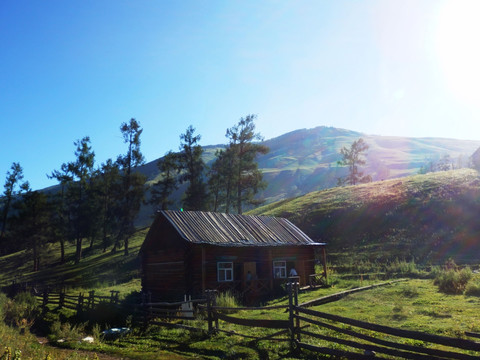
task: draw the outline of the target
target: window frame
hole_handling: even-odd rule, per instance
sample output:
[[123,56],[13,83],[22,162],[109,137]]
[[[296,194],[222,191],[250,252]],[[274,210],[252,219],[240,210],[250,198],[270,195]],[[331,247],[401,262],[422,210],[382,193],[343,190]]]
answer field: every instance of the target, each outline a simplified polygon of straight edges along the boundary
[[[234,271],[233,262],[224,261],[220,261],[218,262],[217,263],[217,281],[220,282],[233,282],[234,276]],[[223,277],[221,280],[220,274],[223,273]],[[230,265],[227,267],[221,267],[225,265]]]
[[[286,279],[287,277],[287,261],[285,260],[277,260],[273,261],[273,273],[274,279]],[[277,271],[280,271],[279,276],[277,276]]]

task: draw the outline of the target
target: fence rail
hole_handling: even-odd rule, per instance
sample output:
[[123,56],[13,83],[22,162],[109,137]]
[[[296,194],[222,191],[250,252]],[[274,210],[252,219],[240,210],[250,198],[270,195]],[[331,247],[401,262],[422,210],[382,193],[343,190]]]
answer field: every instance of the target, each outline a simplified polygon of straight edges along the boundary
[[36,298],[41,302],[43,308],[45,309],[49,306],[55,306],[60,309],[65,308],[77,311],[82,311],[94,308],[100,304],[109,304],[115,306],[119,305],[119,292],[111,290],[111,296],[105,296],[95,295],[95,291],[90,291],[87,296],[80,292],[78,296],[66,294],[64,291],[58,293],[45,291],[41,293],[35,293]]
[[[298,283],[288,283],[289,304],[261,307],[242,307],[236,308],[216,306],[217,290],[207,290],[203,299],[187,299],[177,302],[148,302],[145,297],[142,302],[135,307],[134,322],[144,326],[151,325],[174,328],[180,328],[190,331],[206,331],[210,334],[221,332],[238,335],[253,341],[267,340],[289,342],[292,351],[307,350],[352,359],[382,359],[381,355],[416,360],[433,360],[448,359],[469,360],[478,359],[480,355],[480,343],[464,338],[454,338],[380,325],[314,310],[311,307],[345,296],[345,292],[335,295],[330,299],[322,298],[300,304],[298,302]],[[58,308],[67,308],[79,311],[93,308],[99,304],[118,305],[118,292],[112,291],[111,296],[98,296],[92,291],[85,295],[81,293],[77,296],[61,293],[45,293],[36,295],[44,307],[52,305]],[[284,319],[249,319],[243,312],[241,316],[233,314],[239,311],[276,311],[276,316]],[[271,330],[262,336],[254,336],[247,330],[251,328],[263,328]],[[224,324],[234,324],[246,328],[243,334],[225,327]],[[480,338],[478,333],[466,332],[465,337]],[[357,288],[348,293],[370,289],[372,287]],[[192,324],[185,320],[196,320]],[[421,341],[421,345],[412,345]],[[391,284],[383,283],[377,286]],[[342,349],[337,348],[342,344]]]

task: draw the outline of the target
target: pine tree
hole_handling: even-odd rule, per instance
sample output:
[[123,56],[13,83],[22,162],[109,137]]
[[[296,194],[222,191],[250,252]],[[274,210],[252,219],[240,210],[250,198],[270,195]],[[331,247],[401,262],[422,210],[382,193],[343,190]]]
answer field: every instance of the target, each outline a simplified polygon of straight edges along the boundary
[[116,237],[116,241],[112,251],[116,251],[123,239],[124,246],[124,253],[127,257],[129,253],[129,238],[135,231],[134,221],[140,209],[144,196],[145,189],[144,187],[146,180],[145,176],[135,171],[138,166],[144,164],[144,157],[140,149],[141,142],[140,138],[142,131],[140,124],[133,118],[127,123],[122,123],[120,128],[124,141],[128,146],[126,155],[120,155],[117,160],[122,177],[119,196],[118,197],[119,230]]
[[216,153],[216,159],[212,164],[209,173],[209,178],[208,183],[213,203],[212,202],[213,211],[217,211],[221,209],[225,211],[225,213],[229,213],[232,207],[234,187],[235,183],[236,173],[234,166],[235,162],[235,155],[233,150],[230,146],[225,149],[217,150]]
[[262,189],[267,185],[263,181],[263,176],[261,172],[258,168],[258,163],[256,160],[257,154],[265,154],[270,150],[265,146],[254,142],[257,141],[262,141],[263,137],[259,133],[255,133],[255,126],[254,121],[257,115],[248,115],[244,118],[241,118],[237,125],[227,130],[226,136],[230,139],[229,148],[226,150],[232,152],[232,173],[228,175],[235,181],[235,201],[234,205],[238,213],[242,215],[243,204],[257,204],[253,197]]
[[353,142],[350,147],[343,147],[340,151],[342,156],[342,160],[337,163],[343,166],[348,166],[349,174],[344,178],[338,178],[338,184],[341,185],[347,184],[354,185],[361,183],[371,182],[372,180],[371,175],[364,175],[364,173],[359,170],[359,166],[363,166],[366,164],[366,160],[364,158],[364,154],[369,148],[368,144],[361,138]]
[[180,170],[179,167],[179,156],[171,151],[158,161],[157,166],[160,172],[161,178],[152,187],[151,191],[152,197],[149,203],[154,205],[156,210],[159,208],[165,210],[174,203],[168,198],[174,191],[178,189],[178,180],[177,178]]
[[0,245],[5,241],[8,217],[11,205],[14,198],[23,191],[25,191],[29,188],[28,182],[21,184],[19,183],[24,179],[23,170],[19,163],[14,162],[11,167],[11,171],[8,171],[4,187],[3,201],[2,220],[2,225],[0,233]]
[[95,231],[93,226],[95,223],[91,221],[91,215],[95,213],[94,203],[92,200],[91,186],[92,184],[91,180],[94,174],[94,159],[95,155],[90,145],[90,138],[87,136],[82,139],[75,142],[76,149],[75,153],[76,161],[62,164],[61,171],[56,170],[52,173],[51,177],[55,178],[65,185],[64,207],[67,215],[65,219],[68,238],[74,241],[76,245],[75,260],[76,265],[80,262],[82,255],[82,243],[84,238],[91,236]]
[[121,185],[121,179],[120,170],[117,163],[112,161],[110,158],[104,163],[102,164],[95,178],[94,184],[98,198],[99,206],[99,214],[101,238],[104,252],[111,243],[111,238],[118,227],[119,222],[117,216],[120,209],[117,200]]
[[31,250],[33,266],[32,271],[39,271],[42,257],[42,253],[48,239],[50,223],[50,212],[49,205],[47,201],[47,197],[44,193],[27,189],[14,205],[16,209],[15,226],[15,237],[22,242],[27,250]]
[[182,199],[183,207],[187,210],[206,210],[208,197],[204,177],[205,165],[202,158],[203,148],[197,143],[201,140],[201,135],[194,135],[195,130],[190,124],[185,133],[180,135],[181,140],[179,158],[180,167],[182,171],[180,178],[180,183],[188,182],[188,186]]

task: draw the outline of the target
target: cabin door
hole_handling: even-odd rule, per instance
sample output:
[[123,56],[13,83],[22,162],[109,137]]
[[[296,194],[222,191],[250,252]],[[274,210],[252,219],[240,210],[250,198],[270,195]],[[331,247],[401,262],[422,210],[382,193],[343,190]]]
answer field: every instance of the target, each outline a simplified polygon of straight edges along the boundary
[[256,279],[257,275],[256,270],[256,262],[245,262],[244,265],[244,272],[243,277],[244,281],[250,281]]

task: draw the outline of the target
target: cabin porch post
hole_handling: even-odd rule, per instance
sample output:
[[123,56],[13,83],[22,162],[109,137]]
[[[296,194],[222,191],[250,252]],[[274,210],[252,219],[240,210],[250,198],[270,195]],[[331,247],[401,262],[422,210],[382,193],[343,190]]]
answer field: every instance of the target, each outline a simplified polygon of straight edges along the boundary
[[323,268],[325,280],[325,284],[328,284],[327,271],[327,266],[326,253],[326,249],[324,245],[322,248],[323,266]]
[[204,246],[202,246],[201,249],[201,265],[202,283],[202,293],[205,293],[206,287],[206,251]]
[[270,290],[273,290],[273,269],[272,254],[272,250],[270,249],[268,249],[268,256],[269,280],[269,286]]

